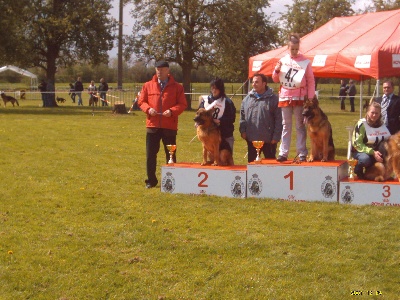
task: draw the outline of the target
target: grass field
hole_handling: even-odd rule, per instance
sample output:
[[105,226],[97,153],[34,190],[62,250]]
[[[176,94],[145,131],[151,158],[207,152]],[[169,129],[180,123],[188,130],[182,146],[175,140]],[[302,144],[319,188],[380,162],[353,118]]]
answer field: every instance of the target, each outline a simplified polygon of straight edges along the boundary
[[[0,191],[0,300],[37,299],[79,300],[84,299],[351,299],[360,292],[369,299],[400,299],[400,209],[393,207],[352,206],[318,202],[299,203],[262,199],[241,199],[161,193],[159,188],[146,190],[144,186],[145,173],[145,115],[139,111],[128,115],[113,115],[108,108],[76,107],[69,102],[57,108],[39,108],[40,100],[20,100],[20,107],[0,107],[0,137],[2,153],[0,157],[0,173],[2,180]],[[341,112],[339,102],[326,97],[320,104],[331,120],[338,160],[346,157],[348,132],[344,127],[354,125],[360,113]],[[201,145],[197,140],[190,143],[195,134],[193,123],[194,111],[186,111],[180,117],[177,158],[181,162],[201,162]],[[235,164],[246,164],[246,146],[235,130]],[[158,156],[158,167],[164,164],[163,155]],[[238,110],[241,101],[235,100]]]

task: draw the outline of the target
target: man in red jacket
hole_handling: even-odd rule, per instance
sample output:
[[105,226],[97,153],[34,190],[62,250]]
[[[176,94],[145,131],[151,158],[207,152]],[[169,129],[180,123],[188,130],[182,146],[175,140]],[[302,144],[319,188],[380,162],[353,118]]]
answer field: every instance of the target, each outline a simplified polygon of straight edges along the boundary
[[[178,116],[186,109],[187,104],[184,92],[183,86],[174,80],[173,76],[169,74],[169,63],[164,61],[159,61],[155,63],[156,73],[151,80],[145,83],[141,91],[138,103],[141,110],[147,115],[146,122],[146,163],[147,171],[146,188],[150,188],[155,187],[158,183],[156,172],[157,155],[160,148],[160,141],[162,140],[166,157],[166,163],[169,159],[169,152],[165,145],[176,145],[176,138],[178,126]],[[176,162],[175,152],[173,159]]]

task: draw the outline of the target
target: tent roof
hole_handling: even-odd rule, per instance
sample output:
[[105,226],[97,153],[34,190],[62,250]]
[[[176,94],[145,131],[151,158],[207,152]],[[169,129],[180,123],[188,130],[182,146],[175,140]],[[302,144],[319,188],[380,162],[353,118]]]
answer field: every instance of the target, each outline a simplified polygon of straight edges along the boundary
[[8,65],[6,66],[0,67],[0,73],[4,71],[9,70],[16,72],[22,75],[27,76],[31,78],[37,78],[37,75],[34,74],[26,70],[19,68],[15,66]]
[[[316,30],[303,37],[300,44],[300,50],[312,63],[313,72],[316,77],[331,77],[360,79],[365,78],[378,78],[400,76],[400,9],[398,10],[386,11],[346,17],[340,17],[334,18]],[[259,72],[271,76],[277,61],[287,53],[287,45],[274,50],[251,57],[249,61],[249,78]]]

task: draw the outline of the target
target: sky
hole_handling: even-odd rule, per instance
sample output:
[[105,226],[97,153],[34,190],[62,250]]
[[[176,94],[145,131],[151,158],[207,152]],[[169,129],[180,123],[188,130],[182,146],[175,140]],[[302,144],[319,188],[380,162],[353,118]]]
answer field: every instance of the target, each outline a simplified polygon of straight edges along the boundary
[[[279,12],[285,12],[286,10],[285,5],[290,5],[294,2],[291,0],[270,0],[270,7],[266,9],[266,14],[269,15],[274,11],[274,17],[277,18],[280,16]],[[133,8],[133,4],[129,4],[124,7],[123,24],[124,22],[123,33],[128,35],[131,34],[132,30],[133,22],[129,12]],[[112,0],[113,7],[110,11],[111,15],[118,20],[119,18],[119,0]],[[372,0],[356,0],[353,6],[353,10],[363,9],[365,5],[370,4]],[[109,52],[110,57],[117,57],[117,49],[116,47]]]

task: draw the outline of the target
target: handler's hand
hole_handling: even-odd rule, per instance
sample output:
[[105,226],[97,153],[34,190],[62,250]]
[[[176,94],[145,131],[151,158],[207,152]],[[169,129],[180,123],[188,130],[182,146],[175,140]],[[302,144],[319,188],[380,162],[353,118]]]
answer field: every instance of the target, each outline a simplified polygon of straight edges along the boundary
[[381,162],[383,162],[383,158],[381,153],[378,151],[374,151],[374,156],[376,160],[376,161]]
[[152,116],[153,116],[157,115],[157,111],[155,109],[151,108],[148,110],[149,115]]
[[163,112],[163,116],[167,117],[171,117],[172,115],[171,109],[170,111],[169,109]]
[[280,61],[278,61],[275,67],[275,71],[277,72],[281,72],[280,71],[282,65],[282,62]]
[[247,139],[247,135],[246,132],[242,132],[244,133],[241,133],[241,137],[246,140]]

